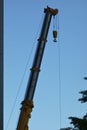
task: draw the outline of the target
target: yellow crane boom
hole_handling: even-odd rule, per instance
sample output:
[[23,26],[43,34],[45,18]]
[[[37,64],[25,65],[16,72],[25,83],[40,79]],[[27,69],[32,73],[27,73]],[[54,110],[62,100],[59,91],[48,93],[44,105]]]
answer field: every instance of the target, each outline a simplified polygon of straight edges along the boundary
[[17,130],[28,130],[28,125],[29,119],[31,116],[32,108],[34,107],[33,104],[33,99],[35,91],[36,85],[38,78],[40,70],[40,68],[43,56],[46,43],[47,39],[47,37],[49,29],[52,16],[54,16],[58,13],[58,9],[53,9],[47,6],[48,7],[44,9],[45,17],[44,15],[44,20],[43,22],[41,31],[40,36],[38,40],[38,42],[36,52],[34,58],[33,64],[32,66],[30,75],[29,80],[27,85],[27,89],[25,95],[24,102],[23,100],[22,105],[19,117],[17,128]]

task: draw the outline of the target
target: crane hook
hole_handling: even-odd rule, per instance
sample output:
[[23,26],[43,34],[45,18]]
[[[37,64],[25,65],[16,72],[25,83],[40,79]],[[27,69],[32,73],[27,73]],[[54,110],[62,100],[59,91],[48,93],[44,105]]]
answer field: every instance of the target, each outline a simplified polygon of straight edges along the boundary
[[57,39],[57,31],[55,30],[53,30],[53,36],[54,40],[52,41],[57,42],[56,37]]

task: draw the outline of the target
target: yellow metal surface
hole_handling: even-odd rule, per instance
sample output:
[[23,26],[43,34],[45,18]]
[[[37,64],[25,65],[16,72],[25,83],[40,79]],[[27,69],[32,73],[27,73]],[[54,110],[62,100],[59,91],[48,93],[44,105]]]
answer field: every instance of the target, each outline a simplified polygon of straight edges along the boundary
[[53,14],[51,15],[56,15],[58,13],[58,9],[53,9],[47,6],[48,7],[44,9],[44,12],[49,12]]
[[31,70],[35,71],[39,71],[41,70],[37,67],[33,67],[32,69],[31,67]]
[[33,101],[26,100],[22,102],[22,106],[20,115],[18,123],[17,130],[28,130],[28,125],[29,119],[31,116],[32,109],[34,106],[33,105]]
[[39,38],[38,41],[42,41],[47,42],[47,40],[43,37],[41,38]]
[[57,31],[55,30],[53,30],[53,36],[54,40],[52,41],[57,42],[56,37],[57,39]]
[[53,30],[53,37],[56,38],[57,38],[57,31],[55,30]]

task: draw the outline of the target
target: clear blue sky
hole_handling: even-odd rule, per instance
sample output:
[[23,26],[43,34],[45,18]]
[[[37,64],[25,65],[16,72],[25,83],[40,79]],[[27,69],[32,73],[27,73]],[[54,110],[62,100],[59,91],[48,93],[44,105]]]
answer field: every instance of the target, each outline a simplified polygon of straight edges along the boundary
[[[43,60],[35,94],[34,99],[34,107],[30,121],[29,128],[30,126],[30,130],[59,130],[60,126],[60,121],[61,123],[61,127],[65,127],[70,126],[68,118],[69,116],[73,116],[82,117],[86,112],[87,108],[87,104],[82,104],[77,100],[82,96],[77,92],[87,89],[87,82],[83,80],[83,76],[87,76],[87,1],[85,0],[43,0],[34,1],[24,0],[13,0],[15,1],[9,0],[5,0],[4,3],[4,126],[4,130],[16,130],[17,122],[19,114],[19,109],[21,106],[20,104],[24,97],[25,92],[31,66],[32,64],[33,55],[32,53],[31,59],[27,67],[24,79],[21,85],[21,83],[24,72],[28,59],[30,55],[32,46],[34,45],[34,53],[37,42],[39,35],[42,23],[42,19],[44,14],[43,9],[48,5],[53,8],[59,8],[59,30],[58,43],[53,43],[52,32],[53,24],[52,20],[49,33],[47,40],[48,40]],[[60,72],[61,86],[59,84],[59,44],[60,46]],[[61,122],[60,120],[60,93],[60,87],[61,87]],[[18,96],[17,93],[20,86],[20,90]],[[8,129],[6,129],[7,125],[8,125]],[[9,115],[12,113],[12,116]],[[15,102],[15,106],[14,106],[14,102]],[[9,126],[8,124],[9,120]],[[16,97],[17,94],[17,99]]]

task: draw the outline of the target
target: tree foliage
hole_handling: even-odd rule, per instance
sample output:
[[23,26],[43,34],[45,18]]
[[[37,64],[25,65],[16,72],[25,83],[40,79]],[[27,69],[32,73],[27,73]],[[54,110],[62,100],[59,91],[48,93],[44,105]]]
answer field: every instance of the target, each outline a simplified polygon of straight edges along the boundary
[[79,99],[79,102],[80,100],[82,104],[83,103],[87,102],[87,90],[82,91],[80,93],[82,94],[82,98]]
[[[81,120],[81,118],[73,117],[69,117],[70,121],[71,120],[70,124],[73,124],[73,128],[71,127],[63,128],[59,130],[87,130],[87,114],[85,114]],[[85,91],[81,91],[80,94],[82,94],[82,98],[79,99],[79,102],[80,100],[82,104],[83,103],[87,102],[87,90],[83,90]]]
[[87,119],[86,118],[82,118],[81,120],[81,118],[73,117],[69,117],[70,120],[71,118],[71,124],[73,124],[75,129],[76,128],[79,130],[87,130]]

